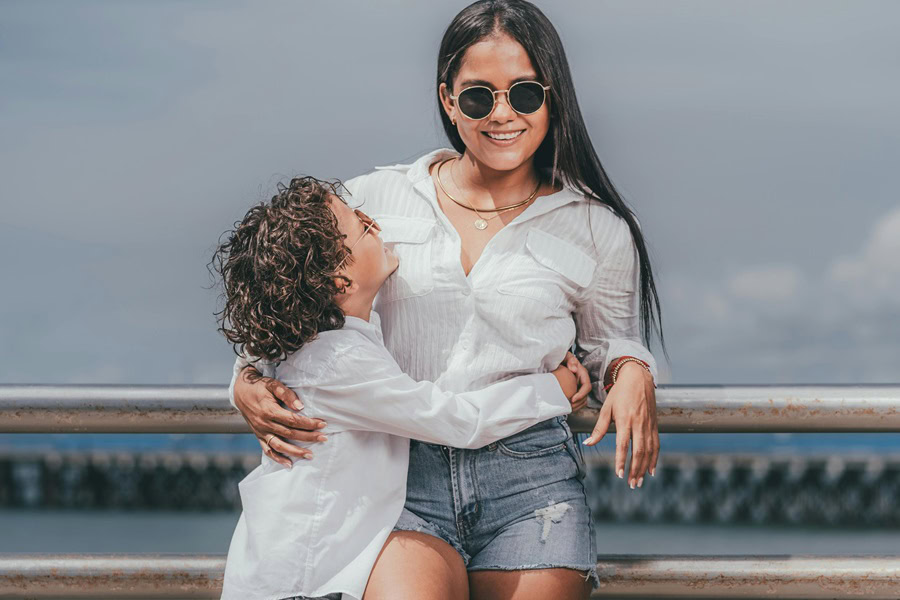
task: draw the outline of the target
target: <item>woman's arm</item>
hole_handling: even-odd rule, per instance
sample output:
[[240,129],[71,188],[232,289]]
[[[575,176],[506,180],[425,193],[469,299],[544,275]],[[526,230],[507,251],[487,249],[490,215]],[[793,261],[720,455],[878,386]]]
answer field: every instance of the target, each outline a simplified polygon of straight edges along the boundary
[[[632,488],[642,484],[645,471],[654,474],[659,452],[659,442],[654,385],[658,373],[655,359],[641,341],[639,330],[639,293],[640,271],[637,251],[629,228],[623,220],[616,218],[605,259],[598,265],[591,283],[578,300],[575,313],[576,343],[583,353],[580,358],[591,375],[597,400],[601,405],[598,421],[586,444],[594,445],[604,436],[611,422],[616,422],[616,474],[623,478],[629,440],[632,436],[632,459],[628,483]],[[626,355],[641,359],[649,365],[651,373],[634,362],[623,365],[618,374],[616,384],[607,392],[603,391],[604,376],[613,360]]]
[[[363,342],[334,358],[329,373],[315,375],[315,388],[310,391],[310,401],[315,403],[316,415],[328,422],[330,431],[351,430],[375,431],[462,448],[479,448],[520,431],[543,420],[572,412],[569,397],[576,393],[575,376],[565,364],[552,373],[523,375],[470,392],[460,393],[444,392],[432,382],[414,380],[401,370],[385,347]],[[305,387],[312,378],[284,363],[277,374],[289,387]]]
[[232,379],[229,388],[229,400],[241,413],[253,433],[257,437],[263,451],[271,459],[289,468],[293,465],[289,456],[300,458],[312,458],[312,452],[306,448],[287,443],[286,439],[308,442],[325,442],[325,437],[318,431],[326,425],[320,419],[311,419],[283,407],[289,406],[299,410],[304,406],[293,391],[274,378],[275,366],[265,361],[250,362],[240,355],[235,362]]

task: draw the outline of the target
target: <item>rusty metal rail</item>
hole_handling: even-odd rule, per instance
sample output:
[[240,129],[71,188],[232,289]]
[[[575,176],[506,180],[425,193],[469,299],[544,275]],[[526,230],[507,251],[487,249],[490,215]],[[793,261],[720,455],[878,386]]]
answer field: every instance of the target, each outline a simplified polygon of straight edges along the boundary
[[[597,598],[747,598],[840,599],[847,598],[894,599],[900,596],[900,559],[878,556],[763,556],[622,555],[613,557],[601,556],[597,565],[602,585],[593,596]],[[10,557],[0,554],[0,598],[219,598],[225,561],[224,556],[190,555],[21,555]]]
[[[225,386],[209,385],[171,386],[67,385],[0,385],[0,432],[17,433],[114,433],[237,433],[249,431],[240,414],[229,404]],[[695,386],[661,385],[657,391],[658,429],[663,432],[900,432],[900,385],[854,386],[848,385],[796,386]],[[586,409],[569,418],[575,431],[590,431],[596,420],[596,410]]]

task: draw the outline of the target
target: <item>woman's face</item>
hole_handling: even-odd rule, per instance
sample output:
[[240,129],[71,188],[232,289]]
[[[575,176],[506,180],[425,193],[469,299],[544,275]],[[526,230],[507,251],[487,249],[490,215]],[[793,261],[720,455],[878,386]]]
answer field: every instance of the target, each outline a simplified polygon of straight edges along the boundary
[[[455,96],[464,89],[473,85],[483,85],[495,90],[505,90],[518,81],[540,81],[524,47],[509,35],[501,33],[485,39],[469,47],[464,54],[459,71],[454,80],[452,91],[441,83],[440,94],[443,107],[451,119],[455,120],[457,129],[469,153],[482,164],[494,170],[507,171],[515,169],[531,159],[548,132],[550,119],[549,113],[550,89],[541,108],[533,114],[521,115],[511,108],[505,93],[496,95],[496,103],[492,112],[482,120],[470,120],[457,109],[456,104],[449,96]],[[491,134],[519,134],[513,139],[501,140],[493,139]]]

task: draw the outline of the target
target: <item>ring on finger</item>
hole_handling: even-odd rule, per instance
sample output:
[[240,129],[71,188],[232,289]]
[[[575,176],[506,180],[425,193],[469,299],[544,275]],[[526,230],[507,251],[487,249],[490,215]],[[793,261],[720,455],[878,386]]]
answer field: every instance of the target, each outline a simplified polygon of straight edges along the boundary
[[270,450],[272,449],[270,445],[271,439],[275,438],[276,436],[277,435],[273,434],[270,433],[265,439],[265,444]]

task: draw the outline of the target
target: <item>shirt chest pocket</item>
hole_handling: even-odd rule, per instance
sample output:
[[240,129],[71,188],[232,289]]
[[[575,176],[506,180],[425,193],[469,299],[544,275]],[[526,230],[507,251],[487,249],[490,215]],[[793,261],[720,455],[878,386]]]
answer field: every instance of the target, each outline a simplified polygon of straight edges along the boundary
[[590,283],[597,264],[595,260],[573,245],[541,230],[531,229],[526,236],[525,252],[514,257],[497,289],[499,294],[528,298],[544,305],[553,310],[565,307],[567,312],[572,309],[570,299],[573,294]]
[[383,302],[391,302],[430,293],[434,287],[432,268],[432,254],[434,222],[422,219],[374,216],[381,229],[381,237],[386,246],[392,250],[399,259],[398,269],[386,280],[379,292],[379,299]]

